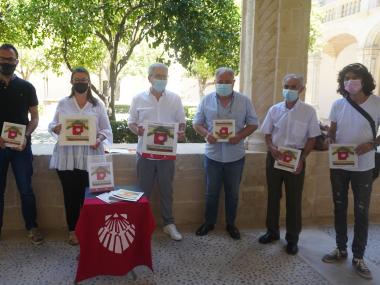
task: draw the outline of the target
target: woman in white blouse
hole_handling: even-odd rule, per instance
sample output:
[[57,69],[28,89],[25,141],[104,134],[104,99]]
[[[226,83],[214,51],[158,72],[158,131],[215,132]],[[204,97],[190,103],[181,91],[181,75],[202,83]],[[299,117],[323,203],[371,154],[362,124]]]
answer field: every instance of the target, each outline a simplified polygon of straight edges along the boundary
[[90,77],[88,71],[83,68],[76,68],[72,73],[71,78],[72,90],[70,96],[66,97],[59,101],[53,121],[49,125],[49,132],[56,136],[60,134],[62,125],[59,122],[59,116],[70,114],[91,115],[96,118],[97,137],[95,145],[91,146],[62,146],[56,143],[50,163],[50,168],[56,169],[63,188],[64,200],[66,215],[66,219],[69,231],[69,244],[74,245],[79,243],[74,231],[84,199],[85,188],[89,186],[89,182],[87,168],[87,155],[104,155],[104,143],[112,144],[113,137],[112,131],[105,107],[97,99],[93,97],[90,87]]

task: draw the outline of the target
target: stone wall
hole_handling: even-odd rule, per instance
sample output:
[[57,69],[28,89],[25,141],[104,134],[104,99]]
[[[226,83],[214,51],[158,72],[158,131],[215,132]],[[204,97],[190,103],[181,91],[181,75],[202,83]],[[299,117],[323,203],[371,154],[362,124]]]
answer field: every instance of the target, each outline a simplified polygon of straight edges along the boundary
[[[176,166],[176,172],[174,184],[174,210],[176,222],[180,227],[184,225],[197,226],[203,222],[204,204],[203,144],[186,144],[186,147],[180,145]],[[304,224],[333,224],[333,211],[328,168],[328,156],[326,152],[313,152],[308,159],[303,199],[303,214]],[[266,203],[265,153],[248,151],[246,158],[246,163],[241,184],[240,199],[238,214],[237,225],[241,227],[265,227]],[[41,227],[47,229],[59,229],[66,228],[63,203],[63,196],[58,178],[55,171],[48,169],[50,155],[45,153],[50,150],[35,155],[34,162],[34,168],[33,187],[36,195],[38,211],[38,220]],[[11,169],[8,176],[5,204],[4,229],[20,229],[24,227],[21,214],[19,197]],[[135,154],[114,154],[115,182],[119,185],[136,183],[135,168]],[[370,212],[372,222],[380,222],[380,178],[374,186]],[[158,225],[162,224],[160,216],[158,191],[154,191],[152,199],[152,207]],[[218,226],[224,227],[224,198],[222,194],[220,206]],[[284,225],[285,199],[283,199],[281,206],[282,225]],[[353,210],[352,195],[350,195],[349,215],[352,222]]]

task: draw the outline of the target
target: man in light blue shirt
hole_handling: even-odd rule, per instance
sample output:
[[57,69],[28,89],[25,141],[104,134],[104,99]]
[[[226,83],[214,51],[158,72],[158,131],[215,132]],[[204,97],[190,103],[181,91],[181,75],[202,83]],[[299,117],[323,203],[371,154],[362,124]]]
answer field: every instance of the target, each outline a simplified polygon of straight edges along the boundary
[[[232,69],[224,67],[216,69],[215,79],[216,85],[216,92],[213,92],[204,97],[199,106],[193,121],[193,126],[196,132],[205,138],[207,142],[205,150],[205,160],[204,165],[206,173],[206,204],[205,223],[195,233],[200,236],[206,235],[209,231],[213,229],[216,222],[217,216],[219,196],[222,185],[224,184],[227,231],[233,239],[240,239],[240,234],[235,224],[236,213],[238,204],[239,187],[245,159],[244,139],[255,131],[258,126],[258,119],[249,98],[233,90],[234,82],[234,73]],[[235,135],[228,138],[228,142],[218,142],[217,138],[213,135],[213,125],[215,120],[224,120],[222,119],[234,120],[235,128]]]

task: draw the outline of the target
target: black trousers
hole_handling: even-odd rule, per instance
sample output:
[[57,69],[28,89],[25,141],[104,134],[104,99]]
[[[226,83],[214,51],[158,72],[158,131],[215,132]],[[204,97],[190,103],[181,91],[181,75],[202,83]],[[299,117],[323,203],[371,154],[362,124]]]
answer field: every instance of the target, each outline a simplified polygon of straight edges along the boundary
[[64,197],[64,203],[65,207],[66,219],[69,231],[74,231],[80,212],[84,200],[85,188],[89,186],[88,172],[84,170],[75,169],[73,170],[67,170],[63,171],[57,170],[58,175],[62,186]]
[[272,156],[270,152],[268,152],[266,162],[266,174],[268,191],[267,214],[266,224],[268,231],[274,235],[280,236],[279,235],[280,200],[282,196],[282,184],[285,184],[286,202],[286,240],[291,243],[297,243],[298,241],[302,226],[302,195],[305,171],[306,164],[300,174],[296,175],[290,172],[283,170],[274,168],[274,164],[275,160]]
[[363,257],[367,243],[368,235],[369,213],[370,199],[372,190],[373,174],[373,169],[366,171],[351,171],[339,169],[330,169],[330,176],[333,195],[336,238],[337,247],[342,250],[347,249],[347,216],[349,183],[351,183],[351,187],[353,192],[354,202],[354,215],[355,219],[354,228],[354,236],[352,246],[353,257],[361,259]]

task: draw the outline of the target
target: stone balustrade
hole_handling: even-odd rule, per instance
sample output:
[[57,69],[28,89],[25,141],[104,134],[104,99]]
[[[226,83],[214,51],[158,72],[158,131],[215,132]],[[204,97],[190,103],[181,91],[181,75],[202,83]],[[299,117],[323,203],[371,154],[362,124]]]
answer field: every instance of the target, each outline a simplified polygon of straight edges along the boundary
[[[204,197],[203,144],[180,144],[178,148],[178,154],[174,184],[174,211],[176,222],[179,226],[190,225],[195,227],[203,222],[204,206]],[[34,153],[34,166],[33,187],[36,195],[38,212],[38,220],[41,227],[45,229],[59,229],[66,228],[64,215],[63,196],[57,175],[54,170],[48,169],[52,145],[37,145],[33,147]],[[241,227],[265,227],[266,203],[265,152],[247,151],[245,167],[241,183],[237,225]],[[327,152],[314,152],[308,157],[303,199],[303,214],[304,224],[333,224],[333,208],[329,176]],[[24,225],[21,214],[19,195],[16,186],[11,169],[8,174],[7,188],[5,198],[4,229],[22,229]],[[119,185],[136,183],[135,164],[135,155],[131,153],[114,153],[113,160],[115,173],[115,183]],[[374,185],[370,211],[370,222],[380,222],[380,188],[379,179]],[[152,199],[152,208],[158,225],[162,224],[160,216],[158,194],[155,190]],[[217,225],[224,226],[224,198],[222,194],[220,201],[219,221]],[[353,208],[352,195],[350,195],[349,218],[353,222]],[[285,199],[282,199],[281,218],[284,225]],[[126,149],[136,147],[133,145],[117,145],[118,148]]]

